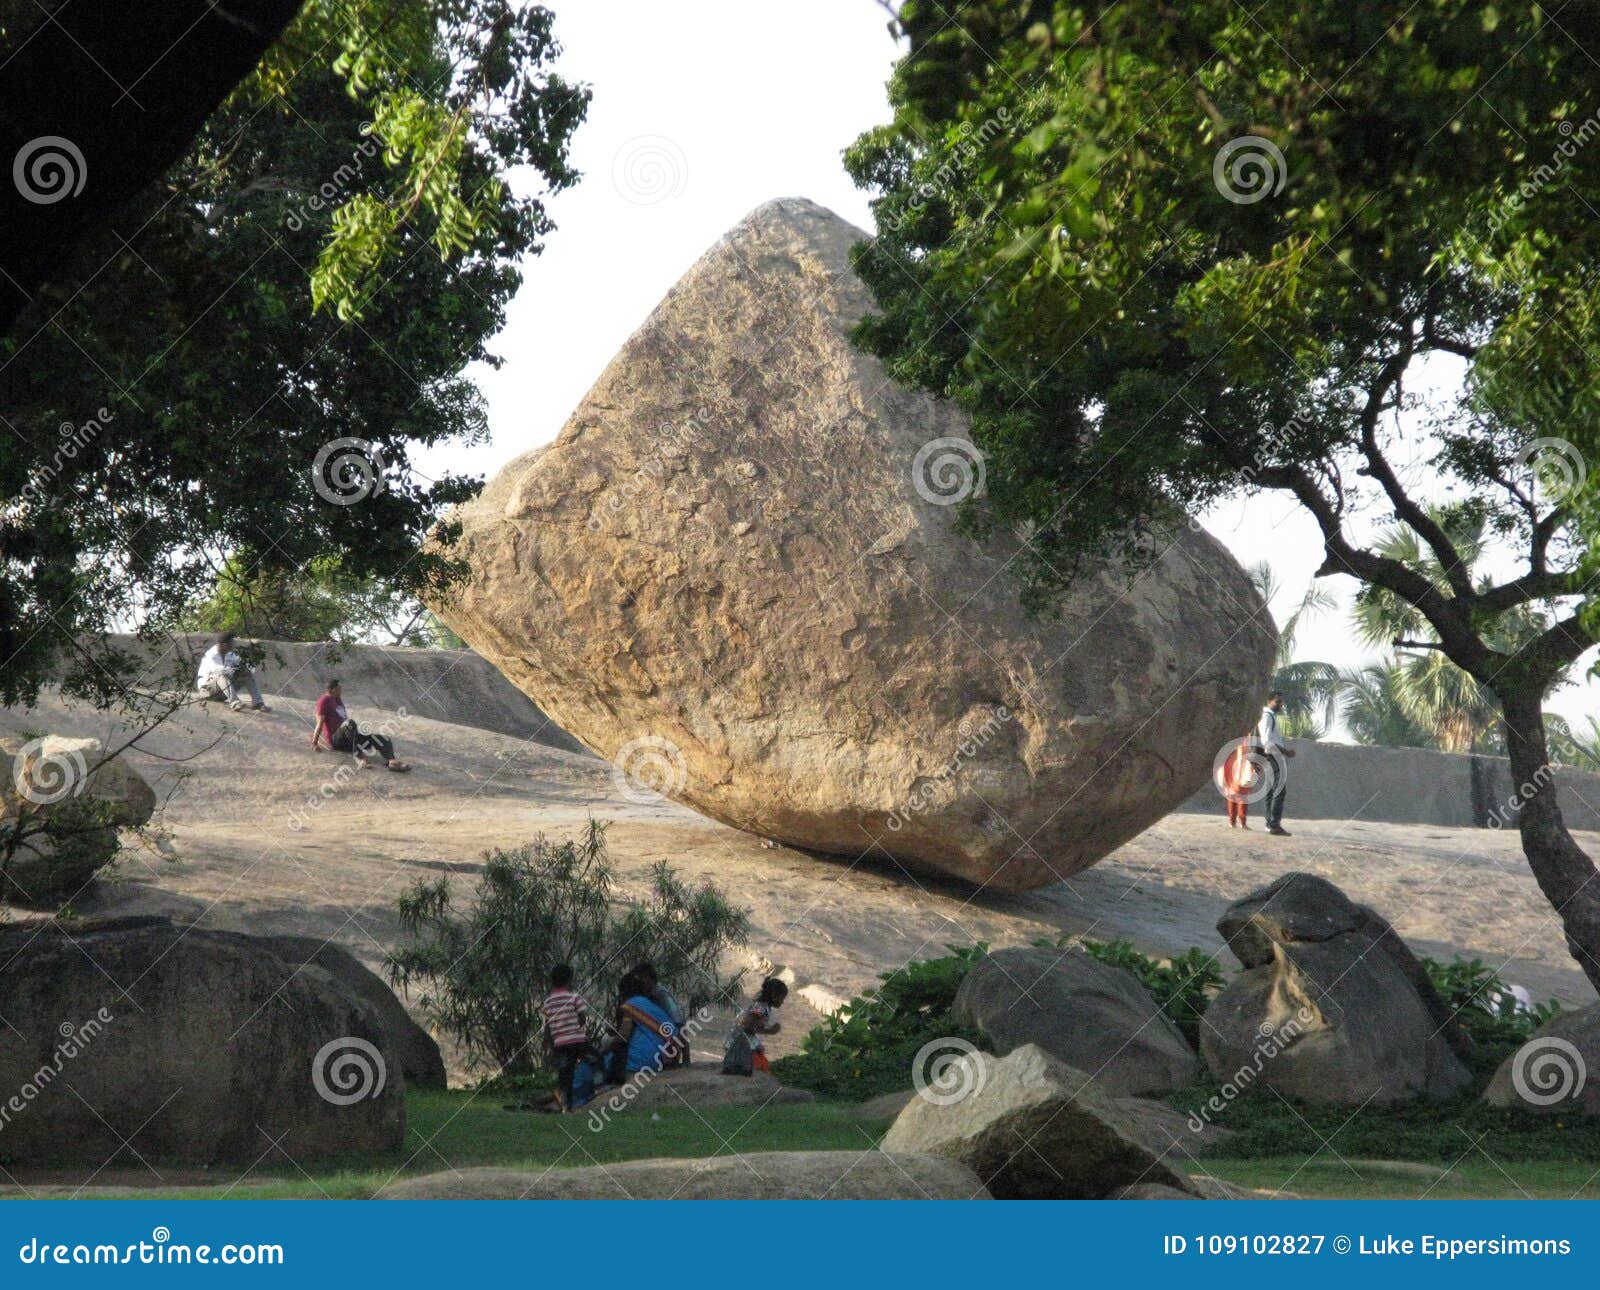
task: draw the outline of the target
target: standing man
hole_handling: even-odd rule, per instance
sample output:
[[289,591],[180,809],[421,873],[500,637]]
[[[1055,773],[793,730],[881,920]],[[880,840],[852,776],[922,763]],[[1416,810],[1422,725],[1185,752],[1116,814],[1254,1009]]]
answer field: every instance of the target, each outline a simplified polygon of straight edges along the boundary
[[1287,759],[1296,755],[1279,732],[1279,717],[1284,707],[1283,692],[1274,690],[1270,693],[1261,715],[1256,734],[1257,742],[1268,760],[1270,784],[1266,797],[1266,828],[1268,833],[1275,836],[1291,836],[1281,827],[1287,783]]

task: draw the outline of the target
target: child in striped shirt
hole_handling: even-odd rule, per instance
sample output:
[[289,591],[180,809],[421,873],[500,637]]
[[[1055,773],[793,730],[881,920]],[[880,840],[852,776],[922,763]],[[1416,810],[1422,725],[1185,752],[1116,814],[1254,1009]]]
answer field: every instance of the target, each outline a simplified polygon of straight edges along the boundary
[[551,971],[551,990],[541,1005],[541,1011],[557,1064],[561,1105],[563,1110],[572,1110],[574,1077],[579,1062],[590,1049],[585,1022],[588,1009],[585,1000],[572,989],[574,971],[568,964],[558,964]]

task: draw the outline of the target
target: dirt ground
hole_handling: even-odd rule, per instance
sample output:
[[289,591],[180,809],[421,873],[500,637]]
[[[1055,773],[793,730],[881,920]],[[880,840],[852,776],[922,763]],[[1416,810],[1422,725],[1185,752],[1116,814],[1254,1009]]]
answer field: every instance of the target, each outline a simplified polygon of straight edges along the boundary
[[[228,930],[320,936],[341,944],[375,967],[400,938],[395,900],[413,881],[450,873],[469,884],[485,850],[573,832],[590,816],[610,822],[609,841],[627,893],[662,858],[694,879],[711,879],[753,914],[752,967],[788,970],[806,998],[823,1005],[861,991],[880,973],[954,943],[1018,944],[1067,932],[1130,940],[1149,953],[1169,954],[1197,945],[1217,951],[1226,970],[1235,968],[1213,926],[1227,903],[1292,868],[1321,874],[1388,917],[1419,955],[1479,955],[1509,980],[1572,1005],[1593,1001],[1594,994],[1565,953],[1556,919],[1529,875],[1514,833],[1343,820],[1295,821],[1290,801],[1291,839],[1230,832],[1222,815],[1173,814],[1087,872],[1032,893],[989,893],[911,873],[875,852],[851,861],[771,846],[667,801],[638,805],[617,791],[608,762],[481,730],[364,708],[359,693],[344,696],[365,729],[388,729],[415,772],[355,771],[347,757],[310,750],[311,703],[276,699],[271,714],[234,714],[213,703],[185,710],[128,754],[161,799],[157,843],[128,846],[113,872],[71,902],[79,915],[157,913]],[[0,728],[19,733],[111,734],[104,718],[48,696],[35,711],[0,711]],[[787,1052],[816,1018],[797,997],[770,1049]],[[1585,834],[1581,843],[1600,850],[1600,834]]]

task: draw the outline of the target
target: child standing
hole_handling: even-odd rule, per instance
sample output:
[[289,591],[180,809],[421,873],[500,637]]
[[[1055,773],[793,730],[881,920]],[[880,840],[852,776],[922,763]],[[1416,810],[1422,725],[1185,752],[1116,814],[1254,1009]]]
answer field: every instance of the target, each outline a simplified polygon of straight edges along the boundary
[[757,997],[743,1012],[736,1023],[736,1029],[743,1032],[748,1039],[751,1051],[751,1063],[753,1070],[770,1072],[770,1063],[765,1054],[761,1036],[778,1033],[782,1026],[772,1018],[773,1010],[782,1007],[788,992],[786,983],[775,977],[770,977],[763,981]]
[[578,1063],[590,1049],[585,1023],[588,1010],[586,1002],[572,987],[574,973],[569,964],[558,964],[551,971],[551,990],[541,1005],[541,1012],[557,1063],[561,1106],[563,1110],[573,1110],[573,1084]]

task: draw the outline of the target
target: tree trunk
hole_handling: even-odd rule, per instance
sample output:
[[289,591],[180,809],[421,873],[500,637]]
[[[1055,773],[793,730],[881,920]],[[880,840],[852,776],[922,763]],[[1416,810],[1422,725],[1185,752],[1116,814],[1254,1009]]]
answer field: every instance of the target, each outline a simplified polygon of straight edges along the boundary
[[1568,949],[1591,983],[1600,991],[1600,873],[1588,855],[1575,843],[1563,821],[1548,753],[1540,694],[1495,690],[1501,701],[1520,832],[1524,853],[1541,889],[1561,919]]

